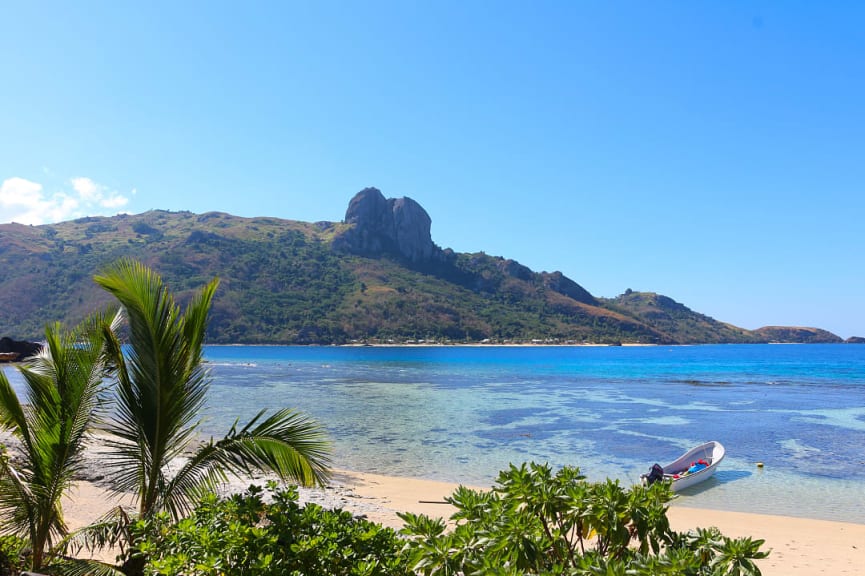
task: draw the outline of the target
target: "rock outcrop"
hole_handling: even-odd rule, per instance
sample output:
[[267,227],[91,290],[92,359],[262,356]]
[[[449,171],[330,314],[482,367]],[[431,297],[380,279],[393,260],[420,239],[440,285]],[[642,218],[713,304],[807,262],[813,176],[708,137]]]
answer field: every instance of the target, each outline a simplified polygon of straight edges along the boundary
[[[431,220],[427,212],[416,202],[410,198],[388,199],[376,188],[365,188],[353,197],[346,212],[345,223],[352,226],[335,238],[333,243],[334,249],[371,257],[387,254],[401,258],[413,264],[426,265],[432,263],[431,269],[474,290],[496,289],[496,282],[481,275],[466,275],[453,267],[454,255],[451,250],[443,250],[433,243],[430,232]],[[589,292],[559,272],[538,274],[515,260],[499,258],[496,266],[505,276],[532,283],[537,282],[554,291],[586,304],[598,305],[597,301]]]
[[42,349],[41,344],[27,341],[20,341],[14,340],[8,337],[0,338],[0,353],[5,361],[22,360],[31,356],[39,352]]
[[334,248],[365,256],[375,256],[386,254],[397,256],[413,263],[422,263],[431,261],[440,255],[441,251],[432,241],[430,233],[431,219],[425,210],[416,202],[410,198],[388,199],[376,188],[365,188],[351,199],[344,221],[352,226],[334,239]]

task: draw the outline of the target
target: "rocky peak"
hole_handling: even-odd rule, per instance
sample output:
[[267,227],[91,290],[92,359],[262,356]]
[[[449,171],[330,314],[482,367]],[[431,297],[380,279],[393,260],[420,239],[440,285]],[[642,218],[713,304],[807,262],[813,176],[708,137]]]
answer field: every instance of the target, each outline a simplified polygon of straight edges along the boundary
[[353,197],[349,204],[344,221],[352,226],[333,240],[335,248],[358,254],[372,256],[384,254],[392,254],[416,263],[430,261],[441,250],[432,242],[430,233],[431,219],[425,210],[416,202],[410,198],[386,199],[377,188],[365,188]]

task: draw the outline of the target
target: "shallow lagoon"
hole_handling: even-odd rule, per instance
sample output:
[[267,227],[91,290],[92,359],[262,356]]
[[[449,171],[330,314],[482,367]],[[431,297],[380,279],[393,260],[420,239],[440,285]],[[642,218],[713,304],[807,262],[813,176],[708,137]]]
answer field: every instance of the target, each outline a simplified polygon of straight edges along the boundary
[[726,446],[728,455],[715,477],[680,496],[684,505],[865,523],[865,345],[731,345],[674,347],[302,347],[212,346],[205,351],[214,378],[202,432],[221,436],[237,418],[244,422],[261,408],[294,407],[315,417],[327,428],[333,442],[337,467],[385,474],[438,479],[488,487],[507,464],[533,460],[579,466],[591,480],[610,476],[630,485],[656,461],[664,464],[699,442],[715,438]]
[[731,345],[675,347],[207,347],[214,379],[206,429],[223,432],[237,416],[249,417],[260,407],[292,406],[313,415],[328,428],[334,443],[336,466],[364,471],[487,485],[511,462],[534,461],[578,465],[591,480],[609,476],[631,484],[656,461],[664,464],[699,442],[715,438],[725,444],[728,455],[714,479],[683,494],[683,505],[865,522],[865,345]]

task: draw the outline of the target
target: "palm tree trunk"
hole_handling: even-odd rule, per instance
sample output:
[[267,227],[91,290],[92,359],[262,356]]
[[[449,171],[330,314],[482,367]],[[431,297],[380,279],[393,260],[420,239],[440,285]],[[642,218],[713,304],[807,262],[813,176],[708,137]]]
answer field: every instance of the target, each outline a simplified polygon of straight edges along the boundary
[[126,560],[121,566],[120,569],[126,576],[144,576],[144,569],[146,562],[145,556],[135,555]]

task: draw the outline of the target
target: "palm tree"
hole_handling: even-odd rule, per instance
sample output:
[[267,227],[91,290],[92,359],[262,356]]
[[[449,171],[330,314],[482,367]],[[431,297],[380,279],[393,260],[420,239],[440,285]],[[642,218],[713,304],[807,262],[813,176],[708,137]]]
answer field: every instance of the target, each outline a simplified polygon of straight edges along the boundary
[[[224,438],[196,446],[196,434],[210,378],[202,359],[208,312],[219,281],[212,280],[181,311],[159,276],[140,262],[120,260],[93,280],[117,298],[128,321],[128,345],[122,347],[115,331],[107,331],[108,354],[117,379],[113,418],[107,423],[110,477],[117,491],[134,493],[139,516],[145,519],[165,510],[176,519],[188,512],[201,494],[214,489],[227,479],[227,474],[244,475],[254,469],[276,473],[281,479],[304,485],[322,484],[328,477],[329,445],[322,430],[315,422],[292,410],[282,409],[267,417],[263,410],[243,427],[233,426]],[[182,454],[188,454],[188,459],[176,469],[169,467]],[[128,571],[137,573],[137,569],[129,566]]]
[[66,331],[58,324],[46,327],[44,348],[24,367],[20,368],[25,387],[25,404],[21,402],[5,375],[0,371],[0,428],[10,432],[20,443],[21,458],[17,461],[0,459],[0,517],[5,520],[4,530],[29,539],[32,548],[31,569],[37,570],[44,566],[48,552],[68,532],[62,513],[61,498],[83,467],[83,452],[88,435],[97,414],[101,384],[105,375],[103,336],[106,325],[103,318],[95,316],[74,331]]

